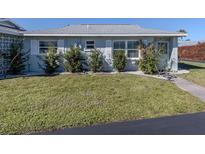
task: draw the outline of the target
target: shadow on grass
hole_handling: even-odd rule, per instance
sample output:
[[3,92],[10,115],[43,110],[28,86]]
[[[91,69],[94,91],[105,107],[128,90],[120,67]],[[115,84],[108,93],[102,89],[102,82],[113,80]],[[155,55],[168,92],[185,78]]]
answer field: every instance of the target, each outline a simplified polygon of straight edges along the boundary
[[205,67],[203,67],[195,65],[184,63],[179,63],[179,67],[178,65],[179,69],[191,70],[189,69],[205,69]]
[[21,78],[26,79],[30,77],[54,77],[59,75],[59,73],[54,73],[56,74],[43,74],[31,75],[27,74],[15,75],[7,75],[6,77],[2,75],[0,75],[0,80],[5,80],[12,79],[16,78],[14,79]]

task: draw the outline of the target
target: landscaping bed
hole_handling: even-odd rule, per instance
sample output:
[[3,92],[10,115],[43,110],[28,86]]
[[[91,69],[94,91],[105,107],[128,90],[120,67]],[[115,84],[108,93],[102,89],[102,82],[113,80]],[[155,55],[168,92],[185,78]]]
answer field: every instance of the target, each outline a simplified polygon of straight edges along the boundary
[[70,75],[42,76],[0,80],[0,134],[25,134],[40,131],[58,129],[66,127],[83,127],[92,125],[108,123],[118,121],[123,121],[157,117],[180,114],[204,111],[205,107],[205,103],[185,92],[177,88],[173,83],[166,81],[152,78],[123,74],[114,74],[109,76],[101,75],[76,75],[72,76]]

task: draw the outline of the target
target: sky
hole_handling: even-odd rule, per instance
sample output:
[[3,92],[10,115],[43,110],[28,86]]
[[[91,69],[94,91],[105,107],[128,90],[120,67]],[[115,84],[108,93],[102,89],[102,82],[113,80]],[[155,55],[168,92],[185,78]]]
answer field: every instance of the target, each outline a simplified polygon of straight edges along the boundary
[[53,28],[57,28],[62,27],[67,25],[80,24],[136,24],[140,26],[145,28],[158,29],[165,30],[176,31],[180,29],[185,29],[188,33],[188,37],[184,39],[190,39],[193,41],[198,41],[205,40],[205,18],[152,18],[13,18],[15,19],[11,19],[23,27],[27,30],[35,30]]

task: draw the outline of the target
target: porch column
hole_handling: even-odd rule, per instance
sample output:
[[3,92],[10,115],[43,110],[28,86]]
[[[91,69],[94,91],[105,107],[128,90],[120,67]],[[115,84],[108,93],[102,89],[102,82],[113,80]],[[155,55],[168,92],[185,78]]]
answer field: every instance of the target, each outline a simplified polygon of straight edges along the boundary
[[112,71],[113,67],[112,66],[112,40],[106,40],[105,43],[104,58],[105,56],[104,63],[104,70],[107,71]]
[[172,40],[171,44],[172,46],[171,50],[169,51],[171,51],[170,56],[170,66],[171,64],[170,68],[171,66],[171,71],[178,71],[178,38],[177,37],[173,37]]

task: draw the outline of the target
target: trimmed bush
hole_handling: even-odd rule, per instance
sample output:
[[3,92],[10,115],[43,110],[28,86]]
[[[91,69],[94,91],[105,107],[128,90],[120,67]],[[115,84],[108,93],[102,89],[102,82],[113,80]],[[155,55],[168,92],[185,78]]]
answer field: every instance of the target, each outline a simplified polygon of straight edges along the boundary
[[91,52],[89,64],[91,71],[96,72],[98,72],[102,70],[103,64],[102,55],[100,51],[101,50],[96,49],[92,49],[94,50],[91,50]]
[[114,51],[113,58],[113,66],[116,70],[117,69],[118,72],[120,72],[124,71],[124,69],[126,65],[127,61],[126,60],[125,51],[123,50],[116,50],[118,51]]
[[40,63],[39,65],[41,69],[42,68],[46,74],[54,74],[52,73],[56,72],[57,69],[60,65],[60,54],[56,53],[56,52],[55,48],[51,47],[50,46],[46,55],[40,56],[39,57],[43,62],[43,67]]
[[30,51],[27,52],[23,51],[23,44],[22,40],[21,40],[13,42],[10,46],[9,53],[9,54],[4,56],[5,59],[8,65],[8,73],[11,74],[15,75],[20,74],[21,74],[23,70],[24,70],[26,66],[26,62],[28,61],[29,57],[29,53]]
[[66,71],[68,71],[73,73],[77,72],[81,72],[82,70],[81,55],[80,49],[79,47],[71,46],[69,51],[66,52],[64,56],[65,60],[64,66]]
[[154,46],[149,46],[147,47],[143,47],[145,48],[141,49],[141,57],[142,57],[139,61],[139,66],[140,70],[147,74],[153,74],[157,72],[157,67],[159,63],[159,53],[158,55]]

